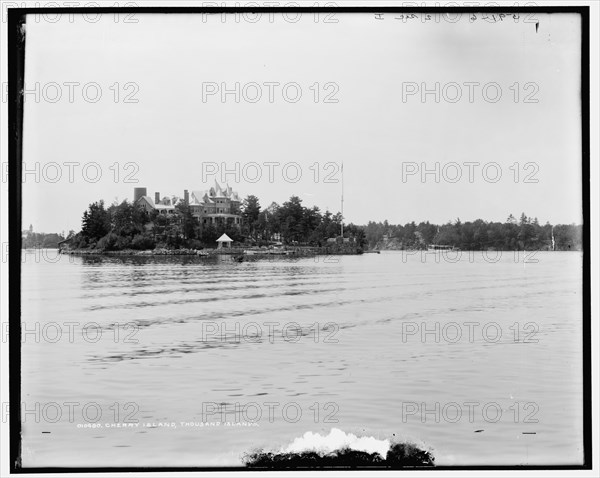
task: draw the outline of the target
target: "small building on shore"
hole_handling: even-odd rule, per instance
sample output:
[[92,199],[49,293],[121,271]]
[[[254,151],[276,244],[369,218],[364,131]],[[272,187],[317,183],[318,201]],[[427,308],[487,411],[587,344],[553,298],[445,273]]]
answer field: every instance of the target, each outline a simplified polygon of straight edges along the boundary
[[227,248],[231,248],[233,241],[228,235],[224,233],[221,236],[216,242],[218,243],[218,249]]

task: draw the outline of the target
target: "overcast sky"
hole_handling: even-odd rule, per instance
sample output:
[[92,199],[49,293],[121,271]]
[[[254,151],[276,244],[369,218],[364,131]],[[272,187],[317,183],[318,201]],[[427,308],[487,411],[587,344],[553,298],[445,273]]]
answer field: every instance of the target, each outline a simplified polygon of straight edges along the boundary
[[[341,191],[339,164],[344,163],[344,215],[348,224],[387,220],[392,223],[481,219],[499,221],[522,212],[553,223],[581,223],[580,22],[578,15],[536,14],[537,25],[525,16],[493,23],[463,14],[461,19],[398,20],[394,14],[336,14],[333,24],[305,13],[296,23],[279,15],[244,18],[177,14],[136,15],[133,24],[107,14],[94,23],[80,16],[64,16],[54,23],[31,15],[26,26],[26,96],[23,161],[29,171],[39,167],[39,174],[28,174],[23,189],[23,227],[33,224],[35,231],[56,232],[80,229],[82,213],[91,201],[132,199],[134,186],[179,196],[186,190],[204,189],[221,180],[221,162],[232,171],[239,162],[239,176],[231,172],[226,179],[241,196],[257,195],[263,207],[298,194],[305,205],[339,211]],[[433,173],[421,178],[422,163],[432,171],[439,162],[439,183]],[[233,93],[220,97],[223,85],[233,91],[239,82],[239,103]],[[440,95],[421,96],[422,86],[434,91],[438,82]],[[215,164],[219,174],[202,176]]]

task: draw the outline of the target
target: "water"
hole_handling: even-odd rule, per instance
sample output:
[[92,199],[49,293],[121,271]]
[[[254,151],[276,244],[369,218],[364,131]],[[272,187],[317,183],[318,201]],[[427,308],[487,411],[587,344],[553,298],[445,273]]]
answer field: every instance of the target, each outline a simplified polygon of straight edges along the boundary
[[[22,275],[22,319],[31,333],[24,337],[22,373],[23,406],[30,410],[23,422],[23,466],[240,466],[242,454],[256,447],[282,448],[307,431],[326,433],[332,428],[377,438],[409,439],[432,449],[438,465],[499,465],[580,464],[582,460],[582,256],[575,252],[538,253],[530,257],[506,252],[494,262],[494,254],[464,253],[458,262],[435,261],[435,255],[407,255],[400,252],[294,260],[282,258],[237,263],[228,258],[100,258],[57,256],[52,251],[44,255],[25,254]],[[218,406],[228,412],[223,418],[236,426],[227,426],[220,418]],[[138,419],[138,427],[115,427]],[[97,420],[98,428],[83,428]],[[196,426],[182,426],[180,422],[194,422]]]

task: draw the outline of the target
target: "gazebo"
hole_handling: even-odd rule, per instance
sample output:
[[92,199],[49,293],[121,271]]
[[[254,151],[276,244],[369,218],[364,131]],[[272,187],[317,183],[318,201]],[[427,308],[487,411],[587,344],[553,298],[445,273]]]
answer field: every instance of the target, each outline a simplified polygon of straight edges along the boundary
[[233,241],[231,238],[224,233],[216,242],[218,243],[218,247],[216,248],[220,249],[226,247],[227,247],[231,248],[231,244]]

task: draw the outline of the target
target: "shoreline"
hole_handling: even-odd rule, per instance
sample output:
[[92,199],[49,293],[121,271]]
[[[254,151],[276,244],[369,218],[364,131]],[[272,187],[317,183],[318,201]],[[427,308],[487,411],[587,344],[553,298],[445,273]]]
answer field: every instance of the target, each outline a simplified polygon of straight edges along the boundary
[[[362,255],[365,251],[357,247],[341,247],[330,246],[326,247],[294,247],[280,252],[271,250],[259,250],[248,248],[204,249],[189,249],[185,248],[179,249],[127,250],[114,251],[82,249],[59,249],[57,253],[65,255],[88,256],[86,255],[107,256],[138,256],[142,257],[165,256],[184,256],[213,257],[222,255],[241,256],[245,258],[284,257],[310,257],[320,255]],[[248,254],[243,251],[252,250],[252,254]]]

